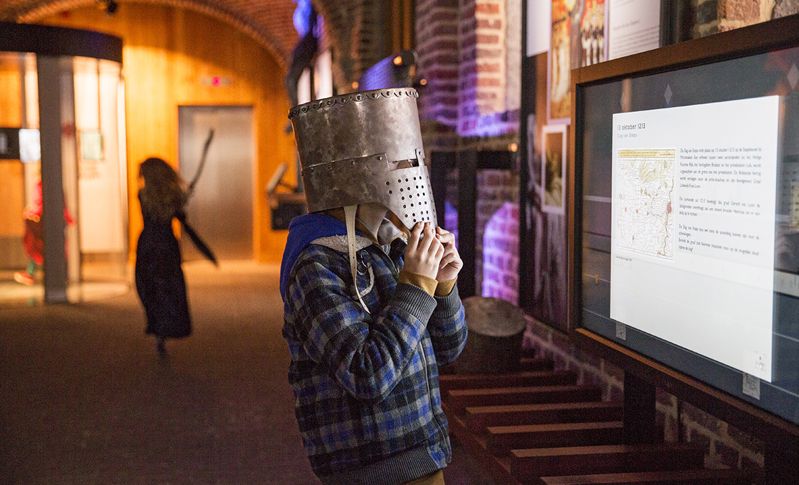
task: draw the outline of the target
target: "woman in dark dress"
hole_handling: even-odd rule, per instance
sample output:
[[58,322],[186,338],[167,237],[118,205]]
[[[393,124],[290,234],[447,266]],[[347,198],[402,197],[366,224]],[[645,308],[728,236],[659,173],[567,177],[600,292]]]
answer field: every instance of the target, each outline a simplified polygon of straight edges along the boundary
[[181,254],[179,245],[172,229],[172,218],[178,218],[182,223],[185,219],[183,208],[187,196],[179,176],[164,160],[158,158],[149,158],[140,165],[140,180],[144,183],[138,194],[142,210],[144,226],[137,243],[135,274],[137,291],[146,313],[147,320],[146,333],[156,335],[157,349],[162,356],[166,351],[164,342],[168,338],[182,338],[191,335],[191,322],[184,276],[181,266]]

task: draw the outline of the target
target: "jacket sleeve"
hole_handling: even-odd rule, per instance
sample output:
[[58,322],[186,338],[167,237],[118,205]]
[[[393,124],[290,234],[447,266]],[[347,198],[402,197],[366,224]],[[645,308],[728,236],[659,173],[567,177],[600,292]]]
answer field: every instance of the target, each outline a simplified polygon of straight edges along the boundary
[[456,285],[448,296],[440,297],[435,297],[437,304],[428,324],[428,331],[432,339],[437,361],[441,365],[453,362],[461,353],[466,345],[468,333],[463,306]]
[[431,316],[436,307],[436,300],[422,290],[409,284],[399,284],[394,295],[378,313],[369,315],[351,295],[347,281],[319,261],[307,259],[296,264],[293,277],[288,288],[289,302],[296,317],[294,327],[295,336],[313,361],[325,365],[344,389],[355,398],[363,401],[378,402],[387,396],[400,380],[403,372],[415,353]]

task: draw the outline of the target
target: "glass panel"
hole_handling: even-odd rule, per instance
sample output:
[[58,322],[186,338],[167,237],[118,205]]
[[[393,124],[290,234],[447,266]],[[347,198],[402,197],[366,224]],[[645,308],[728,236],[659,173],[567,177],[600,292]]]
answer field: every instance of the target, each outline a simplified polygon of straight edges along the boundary
[[30,110],[38,111],[35,69],[35,56],[31,54],[0,53],[0,95],[3,100],[0,106],[0,154],[0,305],[15,304],[28,304],[40,302],[43,296],[41,265],[41,234],[39,220],[41,213],[41,200],[39,188],[38,131],[25,129],[38,127],[38,117],[29,117]]
[[[583,131],[577,134],[584,153],[578,163],[582,169],[581,260],[581,325],[793,422],[799,421],[799,180],[799,46],[699,66],[603,82],[581,88]],[[757,393],[742,383],[759,382]]]
[[[126,168],[124,154],[124,106],[120,67],[118,63],[87,58],[64,57],[56,61],[59,105],[51,106],[48,112],[58,117],[61,128],[61,160],[60,181],[63,187],[64,246],[63,253],[66,257],[67,299],[72,302],[123,293],[129,290],[127,274],[127,219]],[[44,259],[45,245],[42,224],[42,177],[37,60],[33,54],[0,53],[0,145],[0,177],[0,304],[38,304],[44,300]],[[62,249],[48,248],[56,266]]]
[[74,271],[70,271],[70,299],[84,299],[127,291],[127,263],[125,171],[120,162],[120,120],[119,115],[120,65],[115,62],[76,57],[73,62],[75,107],[75,154],[77,163],[72,168],[76,175],[76,195],[75,202],[77,221],[74,228],[76,256],[70,258],[70,264],[77,264]]

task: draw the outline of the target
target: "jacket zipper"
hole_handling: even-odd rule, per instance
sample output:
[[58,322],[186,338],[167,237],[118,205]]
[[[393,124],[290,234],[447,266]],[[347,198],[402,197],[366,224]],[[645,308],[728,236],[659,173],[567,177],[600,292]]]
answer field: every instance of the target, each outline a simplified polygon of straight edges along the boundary
[[[433,421],[434,421],[442,443],[446,443],[446,435],[436,414],[436,409],[432,397],[432,389],[428,372],[428,361],[423,344],[424,337],[419,342],[417,348],[422,357],[424,369],[424,375]],[[389,267],[395,277],[398,277],[399,272],[393,260],[381,248],[380,251],[381,257],[389,263]]]
[[436,409],[432,397],[432,390],[428,370],[428,361],[424,349],[423,342],[419,341],[419,350],[421,354],[424,365],[424,369],[425,381],[427,389],[433,421],[435,422],[442,444],[446,442],[446,435],[443,430],[436,414]]

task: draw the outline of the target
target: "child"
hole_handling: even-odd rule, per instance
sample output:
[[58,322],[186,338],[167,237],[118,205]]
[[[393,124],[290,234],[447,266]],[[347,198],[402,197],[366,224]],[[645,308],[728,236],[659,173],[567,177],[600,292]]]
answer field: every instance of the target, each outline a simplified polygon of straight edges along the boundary
[[323,483],[421,483],[443,483],[443,471],[452,456],[438,383],[438,366],[454,361],[465,345],[467,333],[463,309],[455,283],[462,264],[451,233],[435,227],[435,212],[423,157],[414,90],[393,89],[340,96],[296,107],[291,111],[310,213],[292,221],[281,270],[281,293],[284,303],[284,333],[291,356],[289,379],[295,393],[295,412],[311,466]]
[[[35,184],[31,205],[23,212],[25,224],[25,230],[23,238],[23,245],[28,261],[25,271],[15,272],[14,277],[16,282],[29,286],[34,285],[36,281],[36,274],[42,267],[44,263],[44,249],[43,230],[41,220],[43,209],[42,186],[41,178]],[[75,223],[65,203],[63,212],[65,224],[70,225]]]
[[166,356],[166,338],[186,338],[192,333],[190,315],[180,247],[172,228],[173,218],[181,222],[183,230],[202,253],[213,263],[217,264],[215,256],[187,222],[184,207],[187,196],[179,176],[169,164],[160,158],[151,157],[143,161],[140,167],[140,189],[138,194],[141,205],[143,220],[143,229],[137,241],[135,269],[136,289],[146,313],[147,321],[145,332],[156,336],[156,348],[159,355]]

